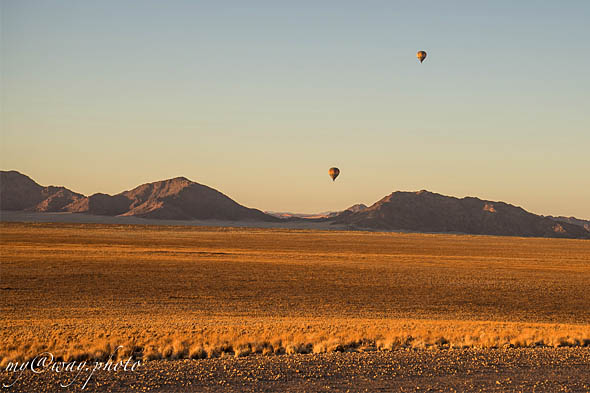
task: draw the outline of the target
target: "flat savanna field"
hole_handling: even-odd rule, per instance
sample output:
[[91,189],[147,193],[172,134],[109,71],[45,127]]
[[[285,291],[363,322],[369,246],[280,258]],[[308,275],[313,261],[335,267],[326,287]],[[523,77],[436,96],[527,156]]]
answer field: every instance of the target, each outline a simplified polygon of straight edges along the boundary
[[573,351],[587,362],[590,343],[590,241],[578,240],[431,234],[384,233],[272,229],[118,225],[1,223],[0,338],[0,363],[2,371],[9,361],[24,361],[45,349],[64,359],[104,359],[117,345],[124,345],[120,357],[133,356],[150,362],[144,367],[177,368],[188,359],[198,359],[203,369],[220,363],[303,359],[331,359],[344,351],[349,356],[397,356],[408,351],[416,354],[489,351]]

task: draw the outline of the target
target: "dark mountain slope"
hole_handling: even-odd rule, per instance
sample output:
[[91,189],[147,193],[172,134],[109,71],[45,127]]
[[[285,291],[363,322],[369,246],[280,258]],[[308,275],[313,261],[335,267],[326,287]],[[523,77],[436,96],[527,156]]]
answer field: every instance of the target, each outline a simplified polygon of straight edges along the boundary
[[426,191],[417,192],[394,192],[371,206],[358,212],[346,211],[330,220],[336,224],[345,224],[351,227],[386,230],[407,230],[421,232],[453,232],[473,234],[581,238],[590,238],[590,233],[580,226],[563,222],[556,222],[550,219],[530,213],[521,208],[502,202],[487,201],[471,197],[459,199]]

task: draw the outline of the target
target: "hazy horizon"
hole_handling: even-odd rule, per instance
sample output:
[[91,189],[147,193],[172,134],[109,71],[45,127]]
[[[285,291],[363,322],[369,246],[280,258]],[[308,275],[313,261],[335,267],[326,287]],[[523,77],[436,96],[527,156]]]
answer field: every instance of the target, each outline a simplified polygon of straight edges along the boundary
[[[588,118],[590,103],[590,54],[584,50],[590,37],[589,2],[501,1],[485,4],[462,1],[384,2],[321,4],[303,1],[293,5],[259,1],[249,3],[199,4],[186,1],[128,3],[63,1],[9,1],[0,2],[0,86],[1,168],[26,174],[41,185],[61,185],[86,195],[101,192],[115,194],[145,183],[181,176],[217,189],[243,205],[269,211],[308,213],[341,210],[359,202],[370,205],[391,192],[427,190],[446,195],[504,201],[538,214],[590,217],[590,172]],[[332,165],[342,172],[334,183],[327,174]],[[422,65],[414,56],[419,49],[429,53]]]

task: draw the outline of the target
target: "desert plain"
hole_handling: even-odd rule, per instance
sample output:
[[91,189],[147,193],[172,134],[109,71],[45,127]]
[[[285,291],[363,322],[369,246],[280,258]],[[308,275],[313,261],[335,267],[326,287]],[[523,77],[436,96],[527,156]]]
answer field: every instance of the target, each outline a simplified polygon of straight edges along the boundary
[[[83,391],[467,391],[590,391],[590,240],[324,230],[59,223],[0,223],[1,228],[0,280],[0,383],[11,384],[16,376],[5,368],[12,362],[22,363],[47,350],[61,361],[104,361],[121,345],[116,357],[142,361],[135,372],[95,373]],[[28,372],[5,391],[82,391],[82,378],[63,389],[59,384],[73,379],[74,373]]]

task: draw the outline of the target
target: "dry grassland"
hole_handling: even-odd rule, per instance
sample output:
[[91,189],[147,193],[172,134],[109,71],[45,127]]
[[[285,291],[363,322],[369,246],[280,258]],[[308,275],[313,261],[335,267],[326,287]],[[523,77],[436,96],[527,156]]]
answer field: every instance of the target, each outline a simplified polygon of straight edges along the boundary
[[253,353],[268,354],[390,350],[398,348],[442,348],[568,346],[590,346],[590,241],[577,240],[475,236],[233,228],[1,223],[0,318],[0,365],[27,359],[46,349],[65,359],[104,359],[117,345],[125,345],[120,357],[131,354],[142,359],[164,359],[244,356]]

